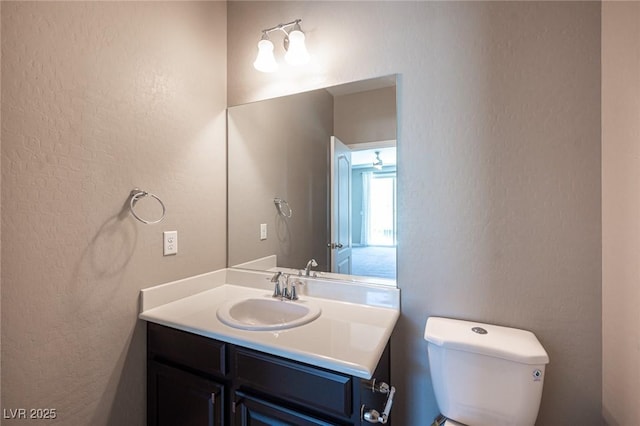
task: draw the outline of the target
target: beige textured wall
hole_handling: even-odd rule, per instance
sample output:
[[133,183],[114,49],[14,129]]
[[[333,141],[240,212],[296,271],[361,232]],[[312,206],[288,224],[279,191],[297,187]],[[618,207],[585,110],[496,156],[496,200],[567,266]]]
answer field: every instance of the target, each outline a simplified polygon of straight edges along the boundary
[[[5,407],[2,403],[2,371],[1,367],[2,363],[1,355],[2,351],[1,340],[2,333],[0,332],[0,408]],[[2,326],[2,308],[1,310],[2,289],[1,284],[2,280],[1,267],[1,260],[0,263],[0,331]],[[2,26],[1,21],[2,23],[1,15],[2,17],[2,4],[0,1],[0,45],[1,47],[2,36],[2,32],[1,30]],[[1,85],[2,77],[1,57],[0,60],[0,95],[2,92],[2,83]],[[0,165],[2,156],[1,151],[1,146],[2,136],[0,130]],[[1,229],[0,225],[0,257],[1,255]],[[1,201],[1,174],[0,172],[0,199]],[[1,107],[0,110],[0,128],[2,121]],[[2,209],[0,201],[0,218]],[[1,425],[1,419],[0,422]]]
[[640,425],[640,407],[638,400],[640,393],[640,318],[638,313],[640,304],[640,203],[640,2],[614,2],[604,1],[602,5],[602,190],[603,250],[602,256],[603,278],[603,411],[609,425]]
[[[278,256],[278,266],[297,268],[303,268],[309,259],[314,258],[318,260],[320,270],[327,270],[328,261],[326,244],[328,240],[327,197],[327,170],[328,144],[333,131],[333,98],[326,90],[318,90],[309,93],[229,108],[228,120],[229,232],[229,265],[234,265],[274,254]],[[273,201],[274,197],[285,198],[293,211],[292,218],[284,218],[278,215]],[[266,240],[259,240],[261,223],[267,224],[268,236]]]
[[[398,281],[402,295],[402,315],[393,338],[392,355],[394,382],[398,387],[393,419],[400,425],[423,425],[437,412],[430,381],[423,330],[429,314],[463,318],[529,329],[536,333],[551,356],[538,424],[561,425],[601,425],[601,327],[600,8],[599,2],[231,2],[228,6],[228,93],[230,104],[399,72],[399,214]],[[303,70],[261,74],[251,67],[261,29],[300,17],[314,62]]]
[[[145,425],[145,327],[137,318],[139,289],[226,266],[225,212],[226,3],[216,2],[2,2],[2,342],[2,408],[56,408],[58,418],[46,424],[83,425]],[[121,210],[134,185],[152,191],[164,200],[168,212],[162,224],[143,225]],[[162,257],[162,232],[166,230],[179,230],[179,254],[172,257]],[[5,424],[43,424],[39,421],[19,420]]]
[[390,140],[396,140],[397,133],[396,87],[389,87],[380,89],[334,97],[334,131],[336,136],[346,144],[352,144]]

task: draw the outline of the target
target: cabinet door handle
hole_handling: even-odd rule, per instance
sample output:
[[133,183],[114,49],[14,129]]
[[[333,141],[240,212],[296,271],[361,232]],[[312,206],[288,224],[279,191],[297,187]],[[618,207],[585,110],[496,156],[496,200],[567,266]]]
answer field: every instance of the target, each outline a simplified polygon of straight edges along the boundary
[[243,403],[241,402],[245,399],[243,397],[239,397],[239,398],[233,400],[232,403],[232,413],[236,414],[236,408],[238,404]]

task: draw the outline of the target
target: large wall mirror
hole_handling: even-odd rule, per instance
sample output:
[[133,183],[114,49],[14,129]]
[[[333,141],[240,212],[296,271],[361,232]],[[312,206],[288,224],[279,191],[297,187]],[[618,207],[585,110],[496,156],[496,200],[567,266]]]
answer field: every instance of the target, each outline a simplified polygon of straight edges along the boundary
[[232,267],[298,273],[330,277],[390,285],[396,285],[397,211],[397,165],[396,158],[397,138],[396,75],[351,83],[228,108],[228,265]]

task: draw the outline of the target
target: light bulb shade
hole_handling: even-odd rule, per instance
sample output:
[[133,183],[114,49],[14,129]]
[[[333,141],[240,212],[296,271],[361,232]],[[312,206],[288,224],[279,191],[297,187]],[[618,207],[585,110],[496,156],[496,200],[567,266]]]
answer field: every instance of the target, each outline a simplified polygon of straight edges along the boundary
[[305,35],[300,29],[295,29],[288,34],[288,41],[289,41],[287,53],[285,55],[286,62],[294,66],[303,65],[309,62],[310,58],[305,45]]
[[259,41],[258,46],[258,54],[256,59],[253,64],[254,68],[262,72],[273,72],[277,70],[278,66],[275,59],[274,54],[274,44],[269,40],[264,38]]

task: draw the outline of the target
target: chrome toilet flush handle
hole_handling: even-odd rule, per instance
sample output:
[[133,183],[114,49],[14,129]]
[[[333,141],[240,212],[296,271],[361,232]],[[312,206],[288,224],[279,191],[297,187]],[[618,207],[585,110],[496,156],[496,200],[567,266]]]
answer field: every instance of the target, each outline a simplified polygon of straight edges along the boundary
[[361,419],[371,423],[378,423],[387,424],[392,407],[395,393],[395,387],[391,386],[384,382],[376,383],[376,379],[373,379],[371,386],[372,391],[382,393],[388,395],[382,415],[376,409],[367,409],[364,404],[361,407]]

